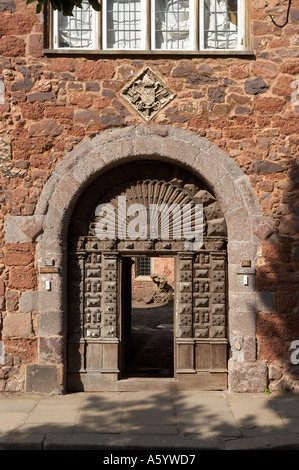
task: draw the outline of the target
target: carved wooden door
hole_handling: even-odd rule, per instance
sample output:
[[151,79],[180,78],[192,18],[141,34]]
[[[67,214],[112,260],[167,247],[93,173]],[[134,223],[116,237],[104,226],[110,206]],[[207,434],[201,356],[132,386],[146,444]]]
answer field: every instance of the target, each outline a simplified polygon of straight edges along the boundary
[[[68,376],[69,390],[123,390],[125,386],[122,376],[122,346],[124,325],[129,326],[130,306],[124,300],[123,291],[129,287],[122,283],[122,259],[139,254],[147,256],[163,255],[175,257],[175,269],[174,348],[175,362],[173,383],[180,388],[215,389],[225,389],[227,377],[227,357],[226,256],[226,228],[224,218],[217,200],[201,181],[181,169],[176,172],[177,178],[166,164],[160,166],[156,176],[152,177],[152,164],[143,162],[142,171],[135,164],[112,178],[115,184],[112,190],[101,196],[87,222],[85,234],[70,234],[68,254],[69,269],[68,298]],[[96,208],[99,203],[109,203],[112,208],[119,209],[119,196],[125,198],[126,206],[121,208],[128,214],[131,204],[142,204],[147,214],[151,204],[177,204],[180,209],[185,204],[202,204],[204,214],[202,243],[198,249],[194,249],[194,245],[186,244],[186,239],[173,236],[176,220],[172,219],[172,228],[167,237],[149,232],[134,238],[118,231],[117,236],[100,239],[97,229],[99,218]],[[97,188],[105,187],[105,180],[101,179],[97,182]],[[123,219],[123,213],[117,213],[116,221]],[[155,227],[161,229],[161,224]]]

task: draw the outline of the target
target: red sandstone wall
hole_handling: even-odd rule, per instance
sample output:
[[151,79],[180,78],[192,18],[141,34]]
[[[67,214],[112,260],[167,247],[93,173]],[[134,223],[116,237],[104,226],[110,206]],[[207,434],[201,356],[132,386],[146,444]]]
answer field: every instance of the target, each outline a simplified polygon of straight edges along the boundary
[[268,15],[273,14],[279,23],[284,20],[287,4],[284,0],[252,0],[252,47],[255,57],[197,57],[180,59],[152,58],[124,58],[91,60],[85,57],[43,57],[43,16],[35,14],[35,6],[25,6],[25,0],[0,0],[0,78],[5,83],[5,103],[0,105],[0,167],[1,190],[0,231],[1,238],[0,265],[0,290],[2,339],[8,354],[5,366],[0,369],[0,391],[22,388],[22,365],[36,361],[38,347],[35,337],[36,317],[29,312],[19,312],[19,298],[22,291],[37,288],[37,275],[34,267],[35,243],[4,244],[4,223],[8,215],[32,215],[41,190],[58,161],[78,143],[111,126],[123,126],[140,123],[141,119],[119,98],[119,92],[133,75],[147,65],[162,77],[176,94],[176,99],[160,112],[153,122],[185,128],[212,141],[238,163],[249,179],[258,198],[263,216],[274,218],[275,230],[258,234],[264,241],[258,264],[257,285],[259,290],[275,292],[275,310],[272,314],[260,312],[257,319],[258,358],[270,362],[270,377],[276,385],[288,381],[293,386],[297,368],[291,365],[289,377],[285,372],[289,366],[291,340],[299,339],[298,304],[298,284],[299,242],[298,181],[299,105],[294,103],[294,82],[299,79],[299,42],[298,37],[299,1],[293,0],[289,23],[282,29],[275,27]]

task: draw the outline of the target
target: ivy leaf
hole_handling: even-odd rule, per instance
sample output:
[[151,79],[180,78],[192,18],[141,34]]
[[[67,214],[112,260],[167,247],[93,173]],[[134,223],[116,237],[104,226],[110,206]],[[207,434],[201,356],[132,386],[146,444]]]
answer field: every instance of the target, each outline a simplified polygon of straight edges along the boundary
[[[53,10],[57,10],[61,12],[65,16],[73,16],[73,11],[75,6],[82,9],[82,0],[48,0],[53,9]],[[27,5],[37,2],[36,13],[40,13],[43,7],[46,0],[26,0]],[[101,11],[101,5],[98,0],[87,0],[88,2],[95,11]]]

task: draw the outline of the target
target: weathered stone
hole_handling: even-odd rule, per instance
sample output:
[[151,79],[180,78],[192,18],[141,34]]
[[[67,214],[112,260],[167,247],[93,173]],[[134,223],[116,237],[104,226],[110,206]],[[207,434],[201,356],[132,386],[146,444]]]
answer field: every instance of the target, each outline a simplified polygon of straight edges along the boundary
[[[52,336],[59,335],[63,334],[63,320],[60,312],[49,311],[45,313],[40,313],[38,316],[38,335],[42,337]],[[22,297],[20,299],[20,304],[21,306]]]
[[6,249],[4,255],[4,261],[7,266],[26,266],[34,261],[34,257],[33,246],[29,243],[18,243],[14,244],[10,244],[6,245]]
[[99,83],[95,82],[87,82],[86,85],[86,91],[90,91],[95,92],[100,90],[100,88]]
[[37,312],[38,310],[38,292],[36,291],[26,291],[21,294],[19,301],[19,311],[22,313],[30,313]]
[[54,393],[59,393],[60,389],[58,385],[58,379],[57,370],[55,366],[47,365],[43,365],[33,364],[31,365],[27,365],[26,370],[26,392],[29,393],[47,394]]
[[251,112],[251,109],[247,107],[239,107],[235,109],[235,113],[240,115],[247,114]]
[[21,227],[22,232],[23,231],[27,237],[33,241],[37,238],[37,236],[41,234],[43,229],[43,226],[41,222],[36,220],[31,220],[27,222]]
[[32,333],[32,328],[31,313],[10,313],[4,318],[3,325],[3,336],[9,338],[17,337],[24,338],[29,337]]
[[106,126],[123,125],[125,121],[124,118],[125,117],[114,115],[103,115],[101,119],[102,124]]
[[264,80],[261,77],[253,79],[249,79],[245,82],[244,86],[246,94],[251,94],[255,95],[257,94],[264,93],[267,91],[268,87]]
[[244,340],[244,361],[247,362],[255,362],[256,360],[256,338],[254,337],[246,337]]
[[279,228],[279,230],[280,234],[285,235],[294,236],[298,237],[299,231],[299,216],[295,214],[291,214],[284,216],[280,223]]
[[6,294],[6,310],[9,312],[13,312],[18,310],[19,295],[19,291],[7,291]]
[[208,84],[213,84],[217,82],[218,81],[216,77],[212,76],[208,73],[203,73],[205,72],[201,73],[194,74],[186,80],[186,84],[188,88],[196,87],[201,85]]
[[278,68],[276,64],[274,62],[270,61],[264,61],[260,60],[255,62],[252,65],[252,71],[255,77],[261,77],[264,79],[272,79],[277,77],[277,72]]
[[24,35],[30,33],[35,22],[35,17],[33,13],[28,11],[26,14],[19,13],[17,12],[13,14],[7,13],[3,13],[0,18],[0,36],[8,35]]
[[29,37],[29,45],[28,43],[29,50],[29,54],[30,54],[35,57],[42,57],[43,55],[44,46],[43,41],[43,35],[41,34],[31,34]]
[[38,93],[33,93],[28,95],[28,101],[31,103],[36,102],[55,101],[56,99],[55,93],[53,92],[36,92]]
[[268,160],[262,160],[258,161],[256,160],[251,163],[250,167],[250,171],[251,173],[264,174],[279,173],[283,171],[283,167],[279,164]]
[[34,83],[31,78],[26,78],[18,80],[12,84],[11,89],[12,91],[16,91],[18,90],[26,92],[30,90],[33,87]]
[[77,74],[78,80],[93,80],[108,79],[113,77],[114,73],[114,67],[113,63],[109,61],[102,60],[96,61],[90,60],[78,68]]
[[245,363],[247,362],[235,362],[231,360],[229,362],[229,388],[231,392],[240,393],[264,392],[267,387],[268,383],[267,372],[267,366],[265,363],[253,362]]
[[62,337],[53,337],[45,338],[41,337],[39,342],[40,360],[41,363],[61,363],[63,359],[63,346],[64,342]]
[[274,232],[273,228],[268,225],[267,223],[263,222],[255,229],[254,233],[259,239],[263,240],[267,240]]
[[189,77],[189,78],[197,72],[195,68],[187,65],[186,66],[182,65],[179,65],[179,66],[175,68],[172,74],[173,77]]
[[224,103],[226,93],[224,87],[218,86],[220,87],[210,87],[208,90],[208,100],[214,103]]
[[16,8],[15,5],[15,1],[13,0],[1,0],[0,5],[0,11],[5,11],[14,12]]
[[11,268],[9,276],[9,287],[16,289],[32,289],[36,288],[37,283],[37,279],[36,272],[34,268],[30,266],[26,266],[18,267],[20,266],[15,266]]
[[3,36],[0,40],[0,55],[6,56],[9,57],[19,57],[24,55],[25,53],[25,41],[21,38],[16,37],[12,36]]
[[87,111],[79,111],[75,113],[74,120],[76,123],[83,124],[88,124],[99,123],[100,121],[100,117],[98,112],[96,111],[89,110]]
[[48,119],[43,121],[31,124],[29,128],[29,134],[32,136],[49,136],[54,137],[62,133],[62,128],[55,120],[51,119]]
[[270,366],[269,369],[269,379],[272,380],[277,380],[281,378],[282,376],[282,372],[275,367],[274,366]]
[[11,216],[7,218],[5,224],[5,238],[7,243],[19,243],[28,242],[30,239],[23,230],[24,227],[31,222],[37,224],[39,227],[42,223],[42,216]]
[[264,113],[270,114],[281,112],[285,104],[285,100],[277,98],[269,97],[261,97],[257,99],[256,104],[256,109],[261,112]]

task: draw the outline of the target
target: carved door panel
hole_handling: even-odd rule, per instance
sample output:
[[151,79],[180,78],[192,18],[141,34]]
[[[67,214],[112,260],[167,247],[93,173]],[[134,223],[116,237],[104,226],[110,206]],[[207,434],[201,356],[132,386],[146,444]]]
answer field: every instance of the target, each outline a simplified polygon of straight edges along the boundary
[[226,388],[227,350],[226,327],[226,251],[202,251],[188,255],[184,253],[178,254],[178,268],[176,286],[178,292],[176,298],[176,335],[177,351],[176,370],[178,379],[201,383],[205,376],[205,387],[210,388]]
[[69,253],[69,285],[68,346],[68,368],[69,390],[98,390],[101,382],[105,381],[108,374],[116,378],[118,373],[119,295],[119,280],[118,253],[110,253],[101,250],[101,243],[92,237],[82,237],[73,241],[73,245]]

